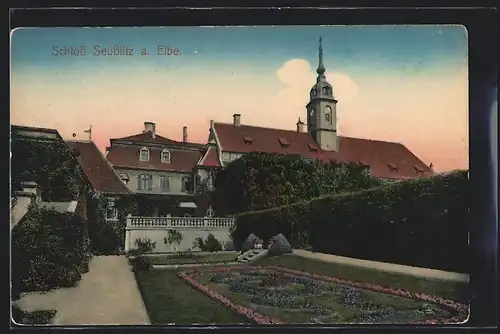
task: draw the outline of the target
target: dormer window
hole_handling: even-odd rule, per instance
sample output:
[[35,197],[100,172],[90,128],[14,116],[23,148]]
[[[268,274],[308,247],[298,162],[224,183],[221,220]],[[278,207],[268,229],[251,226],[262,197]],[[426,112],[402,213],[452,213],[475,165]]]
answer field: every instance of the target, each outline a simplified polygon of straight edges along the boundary
[[398,167],[395,165],[391,163],[389,163],[388,166],[391,172],[396,172],[398,171]]
[[277,139],[279,140],[281,146],[284,147],[289,147],[290,145],[290,144],[285,138],[281,137]]
[[310,150],[313,151],[318,151],[318,147],[310,143],[311,144],[308,144]]
[[359,160],[357,163],[362,166],[369,166],[368,163],[367,163],[363,160]]
[[149,150],[146,148],[142,148],[140,151],[140,161],[149,161]]
[[253,139],[251,137],[247,136],[243,136],[244,143],[248,145],[251,145],[253,143]]
[[171,155],[169,151],[165,149],[161,152],[161,162],[164,163],[170,163],[171,157]]
[[122,181],[126,184],[128,184],[129,178],[128,174],[124,173],[120,173],[120,175],[119,175]]
[[415,170],[418,175],[423,174],[424,170],[419,167],[420,166],[415,165],[413,166]]

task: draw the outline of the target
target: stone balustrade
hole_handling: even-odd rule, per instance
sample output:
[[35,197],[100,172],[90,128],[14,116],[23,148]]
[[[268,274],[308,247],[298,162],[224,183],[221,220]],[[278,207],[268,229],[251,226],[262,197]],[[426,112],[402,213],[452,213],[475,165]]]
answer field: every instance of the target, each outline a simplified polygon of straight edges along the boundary
[[221,218],[199,217],[153,217],[131,216],[127,216],[127,229],[147,228],[148,229],[184,228],[205,229],[229,229],[235,224],[235,218]]

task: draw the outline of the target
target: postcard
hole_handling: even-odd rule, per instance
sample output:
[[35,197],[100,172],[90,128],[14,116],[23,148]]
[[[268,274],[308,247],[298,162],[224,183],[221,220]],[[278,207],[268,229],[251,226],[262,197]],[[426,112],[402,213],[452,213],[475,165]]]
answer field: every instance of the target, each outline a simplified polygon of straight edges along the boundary
[[18,28],[11,32],[11,246],[12,320],[17,325],[205,325],[300,324],[319,325],[364,324],[455,324],[467,321],[469,296],[468,232],[470,218],[468,194],[468,42],[465,27],[450,25],[409,26],[325,26]]

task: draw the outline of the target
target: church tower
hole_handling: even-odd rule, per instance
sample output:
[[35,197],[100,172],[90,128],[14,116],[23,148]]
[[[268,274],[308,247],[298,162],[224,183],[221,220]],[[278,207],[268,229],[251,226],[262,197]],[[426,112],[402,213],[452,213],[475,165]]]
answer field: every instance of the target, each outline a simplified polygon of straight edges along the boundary
[[322,40],[320,36],[319,43],[319,62],[317,70],[317,81],[310,91],[310,102],[306,105],[307,111],[307,124],[308,132],[316,141],[323,151],[338,151],[337,124],[336,126],[337,115],[336,106],[338,101],[334,98],[332,86],[326,81],[325,70],[323,63],[323,55]]

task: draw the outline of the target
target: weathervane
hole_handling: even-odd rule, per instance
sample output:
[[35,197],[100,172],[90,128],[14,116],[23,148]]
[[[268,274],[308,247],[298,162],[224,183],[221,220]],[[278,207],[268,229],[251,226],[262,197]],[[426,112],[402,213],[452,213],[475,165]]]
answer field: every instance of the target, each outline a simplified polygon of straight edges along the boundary
[[90,124],[89,129],[85,130],[84,132],[88,134],[89,136],[89,141],[92,137],[91,138],[92,132],[92,124],[91,126]]

